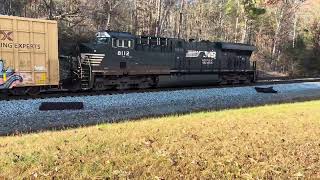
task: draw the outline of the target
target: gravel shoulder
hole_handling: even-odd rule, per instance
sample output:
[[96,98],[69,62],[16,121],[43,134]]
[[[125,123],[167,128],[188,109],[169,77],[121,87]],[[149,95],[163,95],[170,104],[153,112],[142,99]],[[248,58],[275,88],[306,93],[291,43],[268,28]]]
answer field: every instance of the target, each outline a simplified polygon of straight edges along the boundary
[[[187,113],[196,111],[229,109],[233,108],[262,105],[266,104],[290,102],[296,100],[320,99],[320,82],[310,82],[308,83],[284,84],[275,85],[274,89],[278,91],[278,94],[267,94],[257,93],[253,87],[220,88],[189,90],[183,90],[167,92],[158,92],[110,95],[75,97],[67,97],[48,99],[28,100],[6,101],[2,101],[0,109],[1,114],[0,131],[0,135],[5,135],[17,132],[25,132],[45,130],[55,128],[60,129],[66,127],[73,127],[98,124],[103,123],[119,122],[151,116],[157,116],[180,113]],[[85,109],[77,111],[50,111],[46,112],[37,110],[42,102],[76,102],[84,102]]]

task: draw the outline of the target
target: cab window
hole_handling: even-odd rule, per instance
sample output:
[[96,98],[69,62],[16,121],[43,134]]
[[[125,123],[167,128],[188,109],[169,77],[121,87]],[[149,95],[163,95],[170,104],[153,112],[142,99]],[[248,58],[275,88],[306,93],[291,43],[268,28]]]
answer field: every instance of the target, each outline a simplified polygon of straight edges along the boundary
[[100,32],[96,33],[96,43],[99,44],[108,44],[110,42],[110,38],[111,38],[109,34],[106,32]]
[[97,38],[97,44],[108,44],[110,40],[110,38]]
[[112,46],[115,48],[132,48],[133,44],[133,40],[127,40],[117,39],[113,38],[112,41]]

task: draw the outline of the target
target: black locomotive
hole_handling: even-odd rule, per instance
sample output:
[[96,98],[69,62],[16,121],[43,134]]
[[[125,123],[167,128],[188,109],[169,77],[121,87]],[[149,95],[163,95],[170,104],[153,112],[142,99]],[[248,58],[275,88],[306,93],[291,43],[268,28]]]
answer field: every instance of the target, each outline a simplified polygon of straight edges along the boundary
[[146,88],[164,86],[211,84],[215,83],[226,84],[248,83],[255,82],[256,76],[256,63],[249,60],[255,48],[253,45],[219,42],[199,41],[157,37],[139,36],[135,36],[129,33],[119,32],[102,31],[97,33],[95,41],[90,43],[83,43],[74,50],[75,54],[60,57],[60,64],[62,84],[66,89],[81,90],[98,90],[117,89]]

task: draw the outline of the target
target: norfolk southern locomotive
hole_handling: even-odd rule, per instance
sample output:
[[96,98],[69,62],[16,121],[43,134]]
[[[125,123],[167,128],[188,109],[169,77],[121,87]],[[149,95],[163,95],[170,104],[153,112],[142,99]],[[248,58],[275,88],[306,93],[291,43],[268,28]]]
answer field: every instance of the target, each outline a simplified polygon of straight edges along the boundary
[[209,84],[217,83],[224,84],[235,84],[255,82],[255,78],[256,66],[255,62],[250,62],[250,57],[255,49],[252,45],[220,42],[198,41],[191,40],[187,41],[180,39],[155,37],[141,36],[135,36],[129,33],[123,32],[117,32],[103,31],[96,34],[96,39],[90,43],[84,43],[79,46],[73,55],[68,54],[60,57],[60,76],[62,87],[72,90],[97,90],[120,89],[143,88],[166,86],[186,85]]

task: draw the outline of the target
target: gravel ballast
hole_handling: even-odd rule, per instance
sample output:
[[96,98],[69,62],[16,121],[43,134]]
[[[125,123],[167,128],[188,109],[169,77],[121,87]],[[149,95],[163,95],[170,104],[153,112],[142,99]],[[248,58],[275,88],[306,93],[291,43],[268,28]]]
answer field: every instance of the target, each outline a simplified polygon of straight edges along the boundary
[[[185,113],[203,110],[215,110],[242,107],[253,106],[283,102],[290,102],[295,100],[312,99],[320,98],[320,82],[311,82],[307,83],[283,84],[274,85],[274,89],[279,92],[276,94],[271,94],[257,93],[253,87],[219,88],[157,92],[108,95],[73,97],[67,97],[48,99],[26,100],[1,101],[0,112],[1,112],[0,131],[0,135],[5,135],[18,132],[26,132],[43,130],[55,128],[73,127],[103,123],[113,122],[117,122],[151,116],[155,116],[179,113]],[[84,110],[48,111],[39,111],[39,107],[42,102],[84,102]]]

